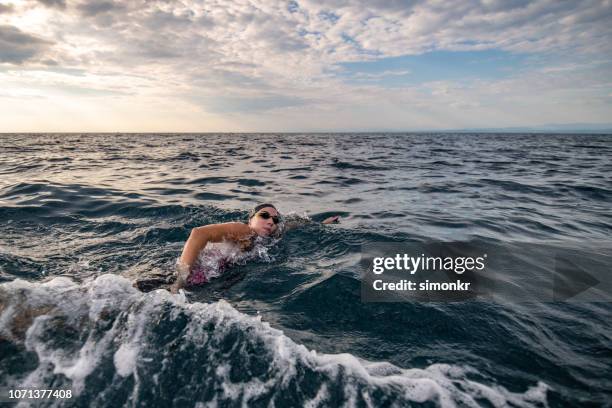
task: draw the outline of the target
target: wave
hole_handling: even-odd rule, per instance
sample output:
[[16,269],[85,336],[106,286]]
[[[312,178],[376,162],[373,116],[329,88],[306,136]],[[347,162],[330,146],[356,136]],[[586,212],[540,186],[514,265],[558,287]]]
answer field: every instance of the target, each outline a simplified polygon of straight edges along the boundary
[[485,405],[530,407],[547,406],[547,384],[539,382],[523,392],[511,392],[492,381],[488,384],[473,379],[482,375],[473,368],[446,364],[434,364],[422,369],[404,369],[385,362],[366,361],[349,354],[323,354],[296,343],[260,318],[241,313],[223,300],[212,303],[189,303],[183,294],[177,296],[161,290],[144,294],[134,289],[126,278],[108,274],[80,284],[62,276],[40,284],[17,279],[0,285],[0,341],[3,345],[0,385],[11,387],[72,389],[74,394],[73,400],[55,400],[54,405],[127,405],[176,406],[199,404],[230,406],[397,406],[420,405],[448,407]]

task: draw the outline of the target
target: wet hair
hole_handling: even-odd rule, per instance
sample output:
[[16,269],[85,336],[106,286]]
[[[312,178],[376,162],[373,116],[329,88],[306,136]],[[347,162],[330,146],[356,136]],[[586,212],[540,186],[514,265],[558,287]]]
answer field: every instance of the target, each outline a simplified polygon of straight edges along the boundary
[[278,211],[274,205],[267,203],[263,203],[254,207],[249,213],[249,220],[259,211],[264,208],[265,208],[269,207],[275,209],[278,213]]

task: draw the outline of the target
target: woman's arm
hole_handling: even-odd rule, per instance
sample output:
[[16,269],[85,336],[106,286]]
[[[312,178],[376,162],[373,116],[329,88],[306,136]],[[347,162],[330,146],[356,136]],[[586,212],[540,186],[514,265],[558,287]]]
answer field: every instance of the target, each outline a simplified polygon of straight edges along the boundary
[[185,244],[180,258],[179,263],[191,267],[197,258],[199,253],[206,245],[209,241],[214,242],[212,239],[215,232],[215,228],[218,225],[209,225],[192,229],[189,237]]
[[329,217],[322,221],[322,224],[330,224],[339,222],[339,220],[340,216],[338,215],[334,216]]
[[195,263],[201,250],[206,246],[208,242],[220,242],[227,239],[237,241],[244,238],[252,233],[248,225],[238,222],[233,223],[215,224],[194,228],[191,232],[189,237],[184,246],[177,269],[177,279],[175,283],[171,288],[171,293],[177,293],[179,289],[183,287],[189,275],[191,269]]
[[[291,215],[284,221],[283,232],[287,232],[296,228],[309,224],[314,222],[309,218],[296,215]],[[327,224],[338,223],[341,216],[337,215],[333,216],[327,218],[320,223]]]

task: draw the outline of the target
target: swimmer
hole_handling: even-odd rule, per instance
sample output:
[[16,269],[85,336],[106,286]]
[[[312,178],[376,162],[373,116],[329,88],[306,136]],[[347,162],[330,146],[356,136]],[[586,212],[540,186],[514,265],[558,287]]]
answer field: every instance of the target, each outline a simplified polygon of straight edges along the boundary
[[[285,222],[281,231],[281,215],[273,204],[266,203],[258,205],[250,212],[248,223],[234,222],[208,225],[194,228],[185,244],[180,258],[178,262],[176,280],[169,290],[173,293],[187,285],[196,285],[208,282],[210,275],[205,268],[198,264],[199,255],[209,243],[225,243],[233,247],[239,253],[247,251],[253,247],[255,239],[259,237],[280,237],[281,233],[298,225],[300,222]],[[227,266],[228,261],[219,256],[219,263],[215,265],[214,270],[218,271]],[[340,216],[332,216],[321,222],[327,224],[338,222]]]

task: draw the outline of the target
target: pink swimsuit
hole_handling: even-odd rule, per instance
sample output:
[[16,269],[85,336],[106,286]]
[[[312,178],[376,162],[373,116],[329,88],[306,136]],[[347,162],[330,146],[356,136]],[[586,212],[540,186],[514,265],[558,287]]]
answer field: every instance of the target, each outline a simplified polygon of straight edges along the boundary
[[189,276],[187,279],[187,283],[190,285],[200,285],[208,282],[208,278],[206,276],[204,272],[199,266],[195,266],[191,271]]
[[194,286],[203,284],[209,282],[211,278],[217,277],[225,271],[230,264],[232,259],[235,257],[237,252],[235,247],[228,247],[226,243],[216,243],[212,245],[210,244],[204,249],[203,249],[198,258],[198,262],[193,266],[187,279],[187,284]]

